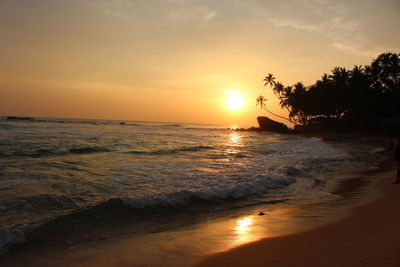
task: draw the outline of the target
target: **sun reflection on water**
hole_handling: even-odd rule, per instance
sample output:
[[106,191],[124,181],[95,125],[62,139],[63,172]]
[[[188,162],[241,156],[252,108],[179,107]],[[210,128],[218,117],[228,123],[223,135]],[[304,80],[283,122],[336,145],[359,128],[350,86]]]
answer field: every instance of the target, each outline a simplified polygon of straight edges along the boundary
[[253,221],[251,217],[245,217],[245,218],[237,220],[236,228],[235,228],[237,232],[241,234],[249,230],[249,225],[250,227],[253,223]]
[[237,220],[236,223],[235,231],[237,236],[236,242],[239,243],[243,243],[251,241],[253,239],[254,239],[251,232],[253,223],[253,219],[252,216],[248,216]]
[[239,133],[235,132],[231,132],[229,135],[229,145],[232,146],[241,146],[242,144],[242,137]]
[[235,132],[231,132],[228,136],[226,152],[227,155],[234,155],[240,153],[240,151],[239,147],[241,147],[243,146],[242,139],[242,135],[239,133]]

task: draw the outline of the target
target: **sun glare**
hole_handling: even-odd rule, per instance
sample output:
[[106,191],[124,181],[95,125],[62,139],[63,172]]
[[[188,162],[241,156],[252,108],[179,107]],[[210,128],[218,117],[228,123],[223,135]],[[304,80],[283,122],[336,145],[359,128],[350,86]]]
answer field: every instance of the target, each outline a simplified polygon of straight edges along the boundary
[[238,110],[242,108],[244,103],[244,98],[239,95],[229,95],[227,98],[227,106],[232,110]]

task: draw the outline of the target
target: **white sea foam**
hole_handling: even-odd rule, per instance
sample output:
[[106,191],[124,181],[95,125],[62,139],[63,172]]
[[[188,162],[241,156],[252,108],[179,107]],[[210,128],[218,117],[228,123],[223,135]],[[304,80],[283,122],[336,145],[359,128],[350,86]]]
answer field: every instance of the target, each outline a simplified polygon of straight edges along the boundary
[[215,202],[227,200],[238,199],[251,195],[260,194],[269,189],[281,188],[295,182],[295,178],[281,175],[275,177],[259,175],[254,177],[251,182],[246,182],[231,186],[223,185],[219,187],[211,188],[209,190],[199,191],[181,191],[152,198],[144,198],[140,199],[136,198],[127,198],[123,199],[123,203],[134,208],[144,208],[160,206],[175,207],[177,206],[190,204],[191,201],[198,201]]

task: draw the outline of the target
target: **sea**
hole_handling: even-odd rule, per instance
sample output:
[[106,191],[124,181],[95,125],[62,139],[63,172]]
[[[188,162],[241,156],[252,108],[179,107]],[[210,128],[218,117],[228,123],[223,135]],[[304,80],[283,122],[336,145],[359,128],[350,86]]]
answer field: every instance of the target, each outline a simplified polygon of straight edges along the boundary
[[266,209],[281,205],[290,206],[334,197],[327,185],[339,177],[354,173],[366,167],[364,163],[346,150],[325,142],[320,139],[266,132],[236,130],[226,125],[212,125],[177,123],[44,118],[24,119],[0,117],[0,250],[2,254],[18,244],[62,244],[113,238],[119,236],[161,232],[178,227],[184,227],[234,213],[244,208],[262,205]]

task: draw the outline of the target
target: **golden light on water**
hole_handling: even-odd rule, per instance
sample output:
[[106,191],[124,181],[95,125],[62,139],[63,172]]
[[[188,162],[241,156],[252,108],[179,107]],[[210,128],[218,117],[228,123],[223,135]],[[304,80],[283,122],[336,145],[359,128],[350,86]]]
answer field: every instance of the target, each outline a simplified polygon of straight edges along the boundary
[[242,135],[237,132],[231,132],[229,135],[229,145],[232,146],[241,146],[242,144]]
[[253,223],[253,218],[250,216],[239,219],[236,222],[235,233],[236,231],[237,237],[236,242],[239,243],[245,243],[250,241],[254,238],[251,232]]
[[249,227],[253,224],[253,221],[251,217],[245,217],[245,218],[237,220],[236,229],[235,227],[236,231],[240,234],[243,234],[249,231]]
[[231,132],[230,134],[229,132],[227,143],[228,145],[226,150],[226,154],[230,155],[237,154],[240,152],[239,147],[243,146],[242,140],[242,136],[240,133],[236,132]]

